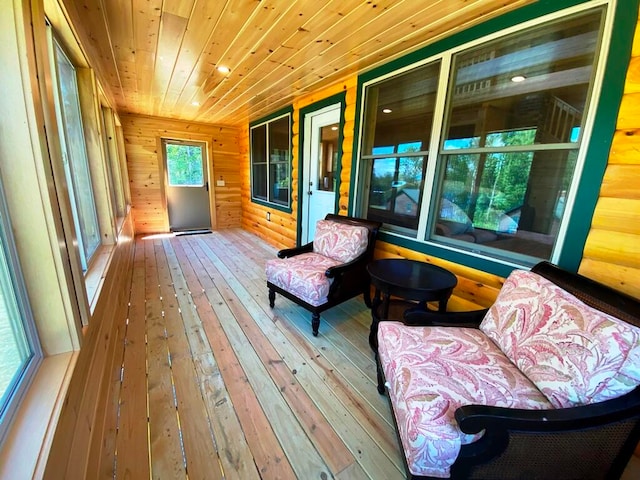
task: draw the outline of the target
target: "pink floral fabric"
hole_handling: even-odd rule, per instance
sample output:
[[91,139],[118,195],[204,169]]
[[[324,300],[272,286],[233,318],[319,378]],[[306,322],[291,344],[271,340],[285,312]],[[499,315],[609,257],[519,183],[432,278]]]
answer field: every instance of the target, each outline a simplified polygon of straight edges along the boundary
[[346,263],[352,261],[360,255],[365,252],[368,244],[368,229],[365,227],[345,224],[328,220],[321,220],[317,222],[313,246],[314,252],[334,259],[341,263]]
[[502,350],[515,365],[542,391],[553,405],[558,408],[589,404],[617,397],[630,391],[640,384],[640,329],[601,312],[588,306],[572,295],[543,277],[529,271],[514,271],[506,280],[495,303],[490,309],[480,327]]
[[287,258],[267,260],[265,269],[267,280],[277,286],[297,296],[313,306],[317,306],[327,302],[328,294],[332,279],[325,277],[325,271],[329,268],[342,263],[326,256],[310,252]]
[[454,417],[455,410],[464,405],[475,404],[528,409],[547,409],[553,407],[538,390],[504,355],[484,333],[476,329],[447,327],[409,327],[397,322],[381,322],[378,330],[379,356],[384,372],[408,466],[412,474],[446,478],[450,477],[450,468],[457,458],[462,444],[470,443],[480,437],[464,434],[459,428]]

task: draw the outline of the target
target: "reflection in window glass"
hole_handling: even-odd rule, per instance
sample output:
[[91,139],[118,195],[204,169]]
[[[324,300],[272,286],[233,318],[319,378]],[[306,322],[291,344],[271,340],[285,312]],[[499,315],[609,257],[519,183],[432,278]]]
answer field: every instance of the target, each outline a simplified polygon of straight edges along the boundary
[[57,82],[56,113],[59,127],[65,172],[67,182],[71,187],[69,191],[77,237],[81,247],[80,252],[82,267],[85,271],[88,267],[88,263],[100,244],[100,235],[84,134],[75,69],[59,45],[54,40],[54,51],[56,68],[54,77]]
[[[540,259],[550,259],[564,212],[565,200],[576,164],[577,152],[576,147],[587,102],[600,26],[600,11],[530,29],[453,56],[453,84],[450,88],[449,111],[443,143],[444,174],[440,185],[433,231],[437,238],[477,251],[485,251],[497,256],[523,255]],[[521,151],[522,146],[530,146],[533,150]]]
[[[370,219],[382,221],[385,229],[403,236],[497,259],[531,265],[542,259],[552,259],[562,224],[571,213],[565,207],[577,183],[574,177],[597,64],[605,8],[597,7],[475,44],[468,48],[442,51],[441,56],[450,71],[440,73],[441,61],[411,68],[395,75],[364,83],[363,106],[356,212]],[[428,151],[430,145],[439,145],[439,153]],[[421,211],[421,203],[429,204],[429,212]]]
[[250,142],[251,150],[250,155],[252,176],[251,181],[252,198],[287,207],[290,205],[290,193],[291,183],[290,179],[291,163],[291,138],[290,113],[286,115],[257,126],[250,127]]
[[433,111],[440,67],[439,62],[419,67],[414,71],[390,78],[367,88],[365,117],[371,121],[374,128],[368,129],[363,141],[365,166],[361,174],[368,187],[367,210],[366,214],[368,218],[381,221],[392,227],[397,227],[407,234],[415,236],[417,232],[421,208],[429,144],[433,119]]

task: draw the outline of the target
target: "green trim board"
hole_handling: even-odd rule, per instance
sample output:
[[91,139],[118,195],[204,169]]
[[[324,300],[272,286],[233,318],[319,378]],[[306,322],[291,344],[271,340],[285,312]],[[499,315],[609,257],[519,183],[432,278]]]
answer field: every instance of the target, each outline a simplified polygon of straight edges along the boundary
[[301,222],[303,202],[301,200],[304,194],[304,186],[301,181],[303,169],[304,147],[304,126],[305,116],[308,114],[329,106],[340,103],[341,108],[340,115],[340,125],[338,139],[338,154],[336,174],[337,174],[337,190],[336,201],[333,213],[337,213],[339,209],[339,199],[340,175],[342,168],[343,145],[344,135],[343,131],[345,122],[346,96],[346,92],[341,92],[308,105],[300,109],[298,118],[299,124],[298,166],[298,201],[296,231],[296,245],[301,246],[302,226]]
[[[626,72],[630,57],[640,0],[616,1],[608,2],[608,8],[615,7],[612,34],[608,52],[605,52],[605,66],[602,87],[598,97],[593,99],[597,106],[592,131],[598,133],[586,140],[585,162],[576,193],[575,204],[570,216],[564,244],[557,263],[563,268],[576,272],[579,267],[607,163],[625,83]],[[363,102],[364,84],[403,68],[464,44],[525,22],[580,5],[601,6],[602,2],[571,0],[542,0],[521,8],[441,40],[358,76],[354,140],[353,146],[354,158],[352,167],[349,203],[349,214],[355,214],[355,201],[354,194],[357,180],[357,172]],[[381,240],[419,252],[441,258],[497,275],[506,276],[515,268],[500,260],[483,257],[431,243],[427,243],[382,232],[380,236]]]

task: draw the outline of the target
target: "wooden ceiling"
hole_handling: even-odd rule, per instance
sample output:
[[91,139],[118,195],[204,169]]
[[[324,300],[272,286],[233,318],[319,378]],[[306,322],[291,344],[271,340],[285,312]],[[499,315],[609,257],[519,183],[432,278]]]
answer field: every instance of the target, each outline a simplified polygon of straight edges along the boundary
[[[61,0],[66,15],[75,27],[74,33],[118,112],[158,116],[211,123],[242,125],[292,103],[295,98],[389,61],[438,39],[534,1],[529,0],[172,0]],[[216,69],[221,66],[229,67],[230,73],[221,73]]]

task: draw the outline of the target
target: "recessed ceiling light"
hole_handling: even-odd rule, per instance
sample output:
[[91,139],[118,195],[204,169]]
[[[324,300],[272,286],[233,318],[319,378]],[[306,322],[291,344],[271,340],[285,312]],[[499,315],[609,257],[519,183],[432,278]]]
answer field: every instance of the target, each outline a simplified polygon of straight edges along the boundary
[[221,73],[225,73],[223,74],[230,73],[230,69],[228,67],[221,65],[217,67],[217,70]]
[[383,108],[382,110],[382,114],[383,113],[387,114],[392,113],[392,109],[388,108]]
[[516,83],[523,82],[526,78],[525,76],[521,75],[516,75],[511,78],[511,81]]
[[334,130],[338,130],[338,127],[337,126],[333,126],[332,125],[331,130],[336,131]]
[[194,106],[200,106],[200,102],[196,101],[193,101],[191,104]]

